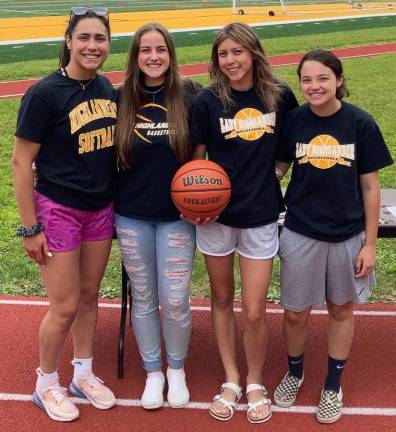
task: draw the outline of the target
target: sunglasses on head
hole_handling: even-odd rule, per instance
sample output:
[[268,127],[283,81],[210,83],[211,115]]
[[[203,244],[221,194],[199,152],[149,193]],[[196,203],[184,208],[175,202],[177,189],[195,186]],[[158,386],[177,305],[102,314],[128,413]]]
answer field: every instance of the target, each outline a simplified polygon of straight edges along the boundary
[[77,16],[83,16],[90,12],[91,13],[95,15],[100,17],[104,17],[108,19],[109,13],[109,12],[108,8],[102,7],[91,7],[81,6],[71,7],[70,17]]

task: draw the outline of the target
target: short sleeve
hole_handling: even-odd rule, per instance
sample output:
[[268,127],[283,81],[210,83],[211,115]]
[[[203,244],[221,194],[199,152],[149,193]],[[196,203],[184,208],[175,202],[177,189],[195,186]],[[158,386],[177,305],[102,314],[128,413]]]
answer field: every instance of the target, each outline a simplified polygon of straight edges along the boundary
[[193,99],[191,110],[191,120],[190,124],[191,130],[191,141],[193,145],[202,144],[208,144],[209,140],[209,112],[206,100],[202,96],[202,92]]
[[299,106],[298,102],[292,90],[286,85],[285,85],[282,93],[281,100],[281,110],[285,112],[288,112]]
[[281,125],[279,138],[276,149],[276,160],[283,162],[290,163],[294,161],[294,155],[288,145],[288,135],[287,131],[289,130],[288,123],[288,119],[286,118]]
[[22,99],[18,114],[16,130],[15,136],[22,138],[41,144],[44,142],[45,136],[50,124],[53,113],[51,109],[49,98],[39,93],[32,88]]
[[363,118],[359,134],[360,145],[358,151],[358,156],[357,165],[359,174],[366,174],[380,169],[392,164],[393,160],[387,147],[381,132],[378,126],[371,116],[367,115],[367,118]]

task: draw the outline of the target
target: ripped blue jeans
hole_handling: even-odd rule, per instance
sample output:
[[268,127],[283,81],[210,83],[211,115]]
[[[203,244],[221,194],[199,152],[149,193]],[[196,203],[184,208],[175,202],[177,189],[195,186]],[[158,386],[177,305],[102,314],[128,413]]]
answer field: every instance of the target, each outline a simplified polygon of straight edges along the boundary
[[191,330],[191,316],[189,304],[189,288],[195,251],[195,226],[185,221],[163,222],[151,221],[127,218],[116,214],[116,223],[117,235],[124,265],[130,280],[132,292],[132,322],[144,368],[149,372],[161,369],[161,326],[159,308],[160,304],[162,311],[162,327],[166,350],[168,366],[172,368],[183,368],[186,359]]

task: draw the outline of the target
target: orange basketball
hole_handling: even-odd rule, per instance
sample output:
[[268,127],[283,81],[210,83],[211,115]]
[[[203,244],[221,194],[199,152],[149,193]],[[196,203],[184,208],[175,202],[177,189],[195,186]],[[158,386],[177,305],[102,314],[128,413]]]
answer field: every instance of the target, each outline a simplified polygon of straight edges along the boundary
[[198,219],[213,218],[219,215],[227,205],[230,199],[231,193],[231,184],[227,174],[222,167],[212,161],[204,160],[194,160],[183,165],[176,173],[172,181],[171,188],[171,195],[174,203],[177,208],[183,215],[189,219]]

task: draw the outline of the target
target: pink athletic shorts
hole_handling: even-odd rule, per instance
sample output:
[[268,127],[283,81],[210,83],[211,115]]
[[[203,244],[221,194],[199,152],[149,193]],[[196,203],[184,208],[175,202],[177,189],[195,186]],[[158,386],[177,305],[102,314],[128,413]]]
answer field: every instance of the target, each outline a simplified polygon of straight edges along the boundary
[[112,238],[114,230],[114,219],[113,202],[104,208],[96,211],[88,211],[80,210],[64,206],[55,202],[36,191],[34,194],[37,221],[43,224],[45,228],[44,233],[46,237],[48,245],[50,251],[57,252],[65,252],[77,249],[83,241],[98,241]]

